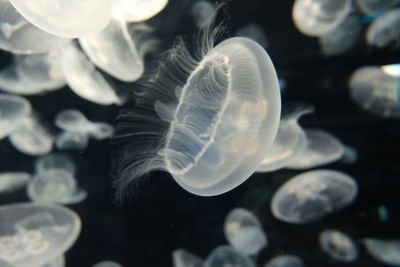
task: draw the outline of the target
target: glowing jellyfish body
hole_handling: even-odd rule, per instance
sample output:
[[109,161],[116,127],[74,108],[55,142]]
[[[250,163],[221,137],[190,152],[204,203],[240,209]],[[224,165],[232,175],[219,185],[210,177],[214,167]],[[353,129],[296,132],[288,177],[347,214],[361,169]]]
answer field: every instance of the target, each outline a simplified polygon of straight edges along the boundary
[[204,262],[203,261],[203,260],[196,256],[183,249],[177,249],[173,251],[172,256],[173,263],[173,267],[203,267]]
[[216,10],[216,5],[208,0],[199,0],[195,2],[194,2],[191,8],[190,12],[193,19],[197,27],[200,28],[206,25],[206,23],[213,19],[213,16]]
[[72,246],[79,234],[81,227],[81,223],[77,214],[71,210],[61,206],[50,204],[24,203],[20,204],[5,205],[0,207],[0,216],[2,219],[0,222],[0,258],[9,262],[18,267],[35,266],[39,266],[47,263],[61,255]]
[[250,23],[239,28],[236,33],[237,36],[245,37],[253,40],[259,44],[264,48],[266,49],[268,46],[267,38],[262,27],[257,24]]
[[375,259],[382,263],[389,265],[396,266],[400,266],[400,241],[385,240],[381,240],[370,238],[364,240],[365,246],[369,254]]
[[204,264],[204,267],[216,267],[224,266],[247,267],[255,267],[256,265],[246,256],[228,246],[219,246],[211,252],[211,253],[207,258]]
[[295,176],[281,186],[274,195],[271,202],[271,209],[274,216],[278,219],[287,223],[302,224],[317,221],[328,214],[343,208],[351,203],[357,195],[358,189],[357,185],[353,178],[341,172],[330,170],[313,170]]
[[296,28],[305,35],[312,36],[318,36],[326,34],[336,28],[347,16],[352,10],[352,0],[337,0],[333,1],[329,0],[296,0],[293,7],[292,15]]
[[118,263],[111,261],[103,261],[98,263],[97,263],[91,267],[121,267],[123,266]]
[[391,44],[398,44],[400,40],[400,8],[396,8],[385,12],[384,14],[371,23],[367,29],[366,36],[367,42],[371,45],[373,45],[381,48],[387,46]]
[[56,147],[61,150],[83,150],[87,147],[89,142],[89,138],[87,134],[81,132],[77,132],[63,131],[56,137]]
[[398,4],[400,4],[400,0],[356,0],[355,2],[357,6],[363,13],[368,14],[373,14],[381,12],[390,8]]
[[322,250],[332,257],[334,259],[341,261],[347,262],[351,262],[356,260],[358,256],[358,249],[355,243],[349,236],[344,233],[340,231],[334,230],[325,230],[319,234],[319,240]]
[[399,97],[400,89],[400,79],[385,72],[385,70],[377,66],[366,66],[358,69],[351,76],[349,84],[351,91],[351,96],[353,100],[365,110],[379,116],[388,117],[400,117],[400,101]]
[[300,258],[294,255],[290,255],[289,254],[285,255],[281,255],[277,256],[274,257],[265,264],[264,267],[303,267],[304,265],[303,260]]
[[342,157],[344,152],[344,145],[335,137],[327,132],[320,130],[305,130],[307,142],[306,146],[296,158],[286,165],[286,168],[292,169],[301,170],[317,167],[334,162]]
[[75,163],[73,162],[71,158],[64,154],[58,153],[52,153],[45,156],[38,158],[35,163],[35,172],[38,173],[51,169],[62,169],[72,174],[74,174],[76,169]]
[[28,100],[22,97],[15,96],[3,94],[0,94],[0,139],[4,138],[17,129],[23,124],[25,120],[29,115],[31,111],[31,106]]
[[113,0],[112,8],[113,16],[121,20],[131,22],[138,22],[147,20],[153,17],[163,10],[167,4],[169,0],[145,0],[147,1],[139,0]]
[[23,172],[7,172],[5,173],[0,173],[0,194],[3,193],[12,192],[21,188],[27,184],[31,178],[31,175],[27,173]]
[[22,0],[11,0],[10,2],[26,19],[39,28],[52,34],[65,37],[79,37],[99,31],[107,25],[111,17],[111,0],[56,0],[52,1],[42,0],[38,0],[33,2]]
[[242,208],[235,208],[228,214],[225,220],[224,229],[225,235],[230,245],[238,251],[246,255],[255,255],[263,248],[267,246],[267,239],[266,235],[262,229],[261,225],[258,219],[250,212]]

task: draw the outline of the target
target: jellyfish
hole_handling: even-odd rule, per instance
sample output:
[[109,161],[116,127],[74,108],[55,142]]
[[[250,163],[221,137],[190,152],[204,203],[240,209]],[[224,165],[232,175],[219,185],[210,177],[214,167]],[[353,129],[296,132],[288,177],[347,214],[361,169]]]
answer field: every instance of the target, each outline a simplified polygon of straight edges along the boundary
[[31,106],[28,100],[22,97],[3,94],[0,94],[0,139],[2,139],[10,134],[20,127],[21,127],[25,120],[31,112]]
[[250,267],[254,267],[256,266],[252,261],[251,259],[230,247],[228,246],[220,246],[215,249],[212,252],[207,258],[204,264],[204,267],[210,267],[231,266]]
[[356,0],[355,2],[358,8],[365,14],[374,14],[379,13],[388,9],[398,4],[400,4],[400,0]]
[[17,10],[21,15],[34,25],[44,31],[58,36],[74,38],[75,37],[79,37],[99,31],[107,25],[111,18],[111,0],[57,0],[51,1],[41,0],[33,2],[22,0],[10,0],[10,2]]
[[301,155],[307,144],[307,139],[304,131],[298,123],[298,120],[304,115],[313,112],[313,107],[298,107],[295,111],[284,117],[280,121],[277,134],[273,144],[259,167],[258,166],[257,172],[268,172],[280,169],[296,159],[300,155]]
[[204,261],[197,256],[183,249],[177,249],[173,251],[172,256],[173,263],[173,267],[203,267]]
[[236,208],[230,211],[225,220],[224,229],[225,235],[230,245],[238,251],[246,255],[256,255],[262,249],[267,246],[267,237],[265,233],[262,229],[261,224],[257,218],[249,211],[245,209],[241,208]]
[[400,41],[400,8],[395,8],[385,12],[368,26],[366,34],[366,39],[368,44],[381,48],[385,47],[391,44],[399,45]]
[[25,172],[3,172],[5,173],[0,173],[0,194],[12,192],[21,188],[27,184],[31,178],[31,175]]
[[147,1],[139,0],[112,0],[112,12],[113,16],[123,21],[134,22],[139,22],[147,20],[153,17],[162,11],[166,6],[169,0],[145,0]]
[[156,170],[164,170],[169,172],[177,183],[186,190],[196,195],[211,196],[224,193],[236,187],[253,174],[274,140],[278,127],[280,112],[280,91],[275,69],[269,57],[263,48],[252,40],[241,37],[230,38],[214,46],[215,39],[218,35],[219,28],[212,30],[207,27],[202,30],[196,51],[192,54],[182,40],[178,40],[163,61],[158,71],[152,78],[143,92],[139,92],[135,108],[120,115],[119,120],[118,138],[128,140],[119,162],[118,177],[116,182],[118,195],[122,196],[130,184],[151,171]]
[[273,215],[280,220],[288,223],[299,224],[303,224],[317,221],[328,214],[341,209],[349,205],[355,198],[359,189],[353,178],[346,174],[338,171],[320,169],[311,171],[305,172],[293,177],[279,188],[272,197],[271,208]]
[[359,155],[358,151],[353,147],[345,145],[344,152],[342,157],[340,160],[340,162],[347,164],[352,164],[358,161]]
[[237,36],[245,37],[251,39],[255,41],[259,44],[265,49],[267,49],[268,45],[267,39],[265,34],[264,31],[260,25],[253,23],[249,23],[239,28],[236,33]]
[[57,149],[62,150],[76,150],[81,151],[85,149],[88,145],[89,141],[89,136],[85,133],[79,132],[61,131],[57,136],[55,142]]
[[101,261],[103,262],[96,263],[96,264],[92,266],[94,267],[121,267],[123,266],[118,263],[113,261]]
[[307,141],[306,146],[296,158],[286,165],[286,168],[298,170],[302,170],[317,167],[331,163],[338,160],[343,156],[344,150],[344,145],[335,137],[327,132],[322,130],[305,130]]
[[45,264],[60,256],[70,248],[78,237],[81,227],[81,221],[77,214],[68,208],[53,204],[37,203],[19,203],[0,207],[0,216],[2,219],[0,222],[0,259],[9,262],[17,267],[38,266]]
[[59,153],[52,153],[45,156],[39,157],[35,162],[35,172],[38,173],[43,172],[50,169],[62,169],[72,174],[74,174],[76,170],[76,167],[74,161],[69,157],[65,154]]
[[199,0],[195,1],[191,7],[191,8],[190,12],[193,19],[197,28],[201,28],[205,26],[209,21],[213,19],[214,14],[216,10],[216,8],[215,4],[208,0]]
[[400,78],[400,63],[396,64],[392,64],[386,65],[381,66],[382,71],[390,76],[391,76],[395,77]]
[[337,27],[349,14],[352,10],[352,0],[346,0],[296,0],[293,6],[292,15],[296,28],[301,32],[306,35],[315,37],[323,35],[328,33]]
[[321,232],[319,236],[319,240],[322,250],[334,259],[339,261],[350,262],[355,261],[358,256],[358,249],[354,241],[346,234],[340,231],[336,230],[332,230],[328,229]]
[[400,266],[400,241],[396,240],[382,240],[371,238],[367,238],[363,241],[368,252],[373,258],[382,263],[395,266]]
[[297,256],[288,254],[282,254],[284,255],[279,255],[274,257],[267,262],[264,266],[265,267],[303,267],[304,265],[303,260]]
[[349,84],[351,97],[353,100],[365,110],[379,116],[386,117],[400,117],[400,101],[398,97],[400,90],[400,82],[399,78],[388,73],[384,68],[377,66],[365,66],[356,70],[351,76]]

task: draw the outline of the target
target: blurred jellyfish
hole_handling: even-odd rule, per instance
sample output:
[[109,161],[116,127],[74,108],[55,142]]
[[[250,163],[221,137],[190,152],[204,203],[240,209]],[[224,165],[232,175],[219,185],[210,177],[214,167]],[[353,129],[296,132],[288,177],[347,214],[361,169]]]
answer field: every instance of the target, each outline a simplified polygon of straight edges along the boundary
[[181,39],[176,42],[175,46],[163,61],[157,73],[143,92],[139,93],[134,111],[129,111],[120,115],[119,137],[126,137],[130,140],[121,156],[117,189],[119,197],[126,190],[129,184],[153,170],[164,170],[170,172],[178,184],[191,193],[203,196],[218,195],[233,189],[243,182],[255,171],[274,140],[278,126],[280,113],[280,94],[278,81],[274,66],[264,49],[252,40],[241,37],[230,38],[213,47],[219,28],[212,30],[205,27],[196,51],[193,56]]
[[288,254],[283,254],[285,255],[279,255],[274,257],[267,262],[264,266],[265,267],[303,267],[304,265],[303,260],[297,256]]
[[356,260],[358,256],[358,249],[355,243],[349,236],[344,233],[340,231],[334,230],[323,230],[319,236],[319,240],[322,250],[332,257],[333,259],[346,262],[351,262]]
[[69,158],[66,154],[58,153],[52,153],[45,156],[43,156],[37,159],[35,163],[35,172],[38,173],[51,169],[62,169],[72,174],[74,174],[76,170],[76,168],[75,164],[70,157]]
[[27,173],[23,172],[6,172],[4,173],[0,173],[0,194],[5,193],[12,192],[21,188],[27,184],[31,178],[31,175]]
[[205,262],[203,267],[216,267],[227,266],[254,267],[256,266],[252,261],[251,259],[237,251],[228,246],[220,246],[215,249],[212,252],[207,258]]
[[71,247],[79,235],[81,227],[81,223],[77,214],[71,210],[64,207],[52,204],[27,203],[7,205],[0,207],[0,237],[0,259],[5,260],[18,267],[35,266],[43,265],[51,261],[62,254]]
[[56,140],[56,145],[57,149],[62,150],[76,150],[81,151],[85,149],[88,145],[89,141],[89,138],[87,134],[80,132],[63,131],[57,135]]
[[42,30],[58,36],[67,37],[79,37],[99,31],[107,25],[111,17],[111,0],[55,0],[51,1],[43,0],[37,0],[34,2],[22,0],[10,0],[10,2],[18,11],[24,17],[33,24]]
[[288,223],[300,224],[313,222],[318,220],[328,214],[344,208],[352,202],[356,196],[358,191],[357,185],[353,178],[344,173],[331,170],[315,170],[302,173],[293,177],[288,181],[282,185],[274,195],[271,202],[271,209],[274,216],[278,219]]
[[358,161],[359,155],[358,151],[354,148],[350,146],[345,146],[343,155],[341,159],[340,158],[340,162],[347,164],[352,164]]
[[327,132],[320,130],[306,130],[307,145],[296,158],[286,165],[286,168],[292,169],[301,170],[317,167],[331,163],[338,160],[343,156],[344,150],[344,145],[335,137]]
[[238,251],[246,255],[256,255],[262,249],[267,246],[267,237],[265,233],[262,229],[261,223],[259,221],[252,213],[245,209],[241,208],[236,208],[230,211],[225,220],[224,229],[225,235],[230,245]]
[[273,144],[259,167],[258,166],[257,172],[268,172],[277,170],[282,168],[294,160],[303,153],[307,143],[307,139],[304,131],[297,122],[304,115],[313,112],[313,107],[301,107],[290,114],[282,118],[279,125],[277,134]]
[[370,238],[364,240],[365,246],[369,254],[375,259],[382,263],[395,266],[400,266],[400,241],[391,241],[381,240]]
[[296,28],[305,35],[312,36],[320,36],[328,33],[337,27],[348,15],[352,10],[352,0],[347,0],[296,0],[293,6],[292,15]]
[[253,40],[259,44],[265,49],[267,49],[268,45],[267,39],[265,34],[264,31],[260,25],[252,23],[250,23],[239,28],[236,33],[237,36],[245,37]]
[[203,260],[196,256],[183,249],[177,249],[173,251],[172,256],[173,263],[173,267],[203,267],[204,262],[203,261]]
[[385,47],[391,44],[399,45],[400,39],[400,8],[396,8],[385,12],[382,16],[379,17],[368,26],[366,34],[366,37],[368,44],[379,47],[380,48]]
[[120,100],[114,90],[102,75],[88,59],[83,52],[73,45],[69,45],[64,47],[61,51],[62,55],[61,60],[62,71],[65,79],[68,85],[74,93],[83,98],[92,102],[103,105],[120,104]]
[[377,66],[367,66],[357,69],[351,76],[349,84],[351,92],[350,93],[353,100],[365,110],[379,116],[388,117],[400,117],[400,102],[398,96],[400,92],[400,81],[397,77],[387,74],[384,69]]
[[95,267],[122,267],[122,265],[120,265],[120,264],[113,261],[104,261],[97,263],[94,265],[92,266]]
[[398,4],[400,4],[400,0],[356,0],[355,2],[358,8],[365,14],[373,14],[381,12],[390,8]]
[[197,27],[200,28],[206,25],[209,21],[213,19],[214,14],[216,10],[216,5],[208,0],[198,0],[193,3],[193,4],[190,11],[192,17]]
[[28,100],[22,97],[15,96],[4,94],[0,94],[0,139],[1,139],[7,136],[23,125],[25,120],[26,120],[31,112],[31,106]]
[[381,66],[382,71],[390,76],[391,76],[395,77],[400,78],[400,63],[396,64],[385,65]]
[[166,6],[169,0],[144,0],[146,1],[140,0],[112,0],[112,11],[114,17],[119,19],[123,21],[132,22],[139,22],[147,20],[153,17],[162,11]]

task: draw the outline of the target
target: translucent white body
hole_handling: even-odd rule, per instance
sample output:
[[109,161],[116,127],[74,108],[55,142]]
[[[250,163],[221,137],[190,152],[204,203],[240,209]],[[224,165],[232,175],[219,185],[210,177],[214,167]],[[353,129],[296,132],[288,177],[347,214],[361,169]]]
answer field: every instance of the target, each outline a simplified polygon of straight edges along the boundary
[[387,74],[394,77],[400,78],[400,63],[396,63],[398,64],[393,64],[385,65],[381,66],[382,71]]
[[10,0],[10,2],[26,19],[39,28],[52,34],[65,37],[78,37],[96,32],[105,27],[111,18],[111,0],[55,0],[51,1],[45,0],[28,1],[22,0]]
[[173,267],[203,267],[204,262],[203,261],[203,260],[196,256],[183,249],[177,249],[173,251],[172,255]]
[[349,84],[351,92],[350,93],[353,100],[365,110],[379,116],[388,117],[400,117],[400,101],[399,97],[400,89],[400,79],[387,74],[379,66],[366,66],[358,69],[351,76]]
[[107,105],[121,103],[112,87],[108,84],[104,77],[97,71],[95,67],[77,47],[71,45],[63,48],[62,51],[62,70],[65,79],[68,85],[74,93],[85,99],[101,105]]
[[87,134],[86,133],[78,132],[62,131],[56,138],[56,147],[61,150],[83,150],[87,147],[89,142],[89,138]]
[[93,267],[121,267],[123,266],[115,262],[111,261],[103,261],[98,263],[97,262],[94,266],[93,264]]
[[64,207],[50,204],[26,203],[20,204],[5,205],[0,207],[0,216],[2,219],[0,222],[0,258],[10,262],[17,267],[38,266],[45,264],[57,257],[61,255],[72,246],[80,232],[81,224],[79,217],[76,213]]
[[400,241],[390,240],[381,240],[369,238],[364,240],[365,246],[369,254],[378,261],[385,264],[395,266],[400,266]]
[[346,262],[351,262],[356,260],[358,256],[358,249],[354,241],[346,234],[340,231],[334,230],[325,230],[319,234],[319,240],[322,250],[332,257],[333,259]]
[[356,0],[355,2],[357,6],[363,13],[368,14],[372,14],[381,12],[390,8],[398,4],[400,4],[400,0]]
[[200,28],[203,26],[212,19],[214,14],[216,10],[215,4],[208,0],[198,0],[193,3],[190,10],[191,15],[197,27]]
[[348,164],[352,164],[358,161],[359,157],[359,155],[358,151],[354,148],[349,146],[345,146],[345,149],[342,157],[340,160],[340,162]]
[[25,98],[21,97],[3,94],[0,94],[0,139],[4,138],[21,126],[29,115],[31,111],[31,106],[29,102]]
[[238,29],[236,33],[237,36],[245,37],[253,40],[259,44],[264,48],[266,49],[268,45],[266,34],[260,25],[252,23],[243,26]]
[[321,166],[327,164],[331,163],[338,160],[343,156],[344,150],[344,145],[335,137],[327,132],[320,130],[305,130],[307,142],[306,146],[296,158],[286,165],[286,168],[299,170],[303,170]]
[[382,16],[379,17],[369,25],[367,29],[366,36],[367,42],[371,45],[373,45],[381,48],[387,46],[391,44],[399,43],[400,39],[400,8],[396,8],[385,12]]
[[27,173],[23,172],[7,172],[3,173],[0,173],[0,193],[12,192],[21,188],[26,185],[31,178],[31,175]]
[[336,28],[347,16],[352,10],[352,0],[337,0],[333,1],[329,0],[296,0],[293,7],[292,15],[296,28],[305,35],[312,36],[318,36],[326,34]]
[[51,169],[61,169],[66,171],[74,175],[76,168],[75,164],[72,160],[72,159],[65,154],[57,153],[52,153],[45,156],[38,158],[35,163],[35,172],[38,173]]
[[130,22],[136,22],[148,20],[156,15],[164,9],[168,2],[168,0],[144,0],[146,1],[140,0],[113,0],[112,6],[113,10],[113,16],[119,19]]
[[58,37],[43,31],[33,25],[17,12],[13,6],[7,0],[0,0],[0,49],[2,49],[17,54],[28,54],[43,53],[57,49],[66,44],[70,40],[67,38]]
[[296,256],[287,254],[288,255],[279,255],[274,257],[267,262],[264,266],[265,267],[303,267],[304,265],[303,260]]
[[275,193],[271,202],[271,209],[274,216],[278,219],[288,223],[300,224],[312,222],[316,221],[328,214],[343,208],[351,203],[358,193],[358,188],[356,183],[353,178],[341,172],[330,170],[313,170],[295,176],[281,186]]
[[242,208],[236,208],[230,211],[225,220],[224,227],[224,231],[225,235],[230,245],[240,252],[246,255],[256,255],[262,249],[267,246],[267,238],[258,219],[250,212]]
[[211,253],[207,258],[205,262],[203,267],[218,267],[224,266],[247,267],[255,267],[256,265],[246,256],[228,246],[219,246],[211,252]]

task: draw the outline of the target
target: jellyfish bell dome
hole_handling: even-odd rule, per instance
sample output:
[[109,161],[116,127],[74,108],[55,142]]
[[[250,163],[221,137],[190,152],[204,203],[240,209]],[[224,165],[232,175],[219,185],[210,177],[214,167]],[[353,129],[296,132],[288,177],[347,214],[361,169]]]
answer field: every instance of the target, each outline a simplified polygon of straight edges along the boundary
[[167,5],[169,0],[145,0],[147,1],[139,0],[113,0],[112,8],[112,12],[113,16],[119,19],[130,22],[138,22],[147,20],[153,17],[163,10]]
[[400,8],[393,8],[386,11],[368,26],[366,33],[366,39],[368,44],[381,48],[385,47],[389,45],[398,43],[400,31]]
[[31,106],[28,100],[22,97],[4,94],[0,94],[0,139],[4,138],[15,130],[22,125],[31,112]]

